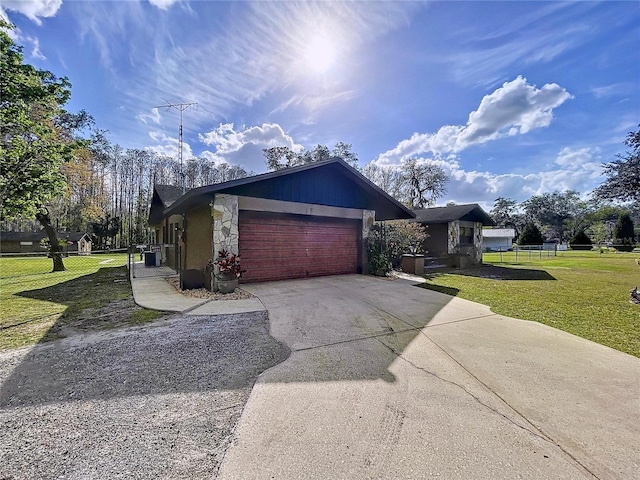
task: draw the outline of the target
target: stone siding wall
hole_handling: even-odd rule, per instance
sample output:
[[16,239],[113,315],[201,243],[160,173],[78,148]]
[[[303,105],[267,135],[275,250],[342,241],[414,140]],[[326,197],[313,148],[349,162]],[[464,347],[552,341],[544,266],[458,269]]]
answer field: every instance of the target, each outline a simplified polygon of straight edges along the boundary
[[[214,202],[211,210],[211,214],[213,218],[213,259],[217,258],[219,251],[226,250],[236,255],[240,253],[238,247],[239,242],[238,227],[239,217],[238,196],[225,194],[216,194]],[[219,268],[215,267],[212,282],[212,290],[218,290],[216,276]]]
[[448,223],[447,250],[447,254],[455,254],[460,253],[460,225],[459,221],[453,221]]
[[483,240],[482,233],[482,229],[483,225],[479,222],[474,222],[474,250],[473,261],[476,265],[482,263]]

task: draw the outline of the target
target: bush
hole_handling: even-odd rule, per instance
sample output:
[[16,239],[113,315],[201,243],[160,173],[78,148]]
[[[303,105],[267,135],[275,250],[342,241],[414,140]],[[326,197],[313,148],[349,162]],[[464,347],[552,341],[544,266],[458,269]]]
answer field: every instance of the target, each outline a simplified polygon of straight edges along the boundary
[[518,244],[522,246],[525,245],[541,245],[544,243],[544,239],[540,231],[536,225],[532,223],[527,223],[518,239]]
[[415,244],[418,248],[417,252],[421,253],[421,247],[422,243],[428,236],[423,226],[418,223],[411,223],[404,221],[391,221],[387,222],[379,222],[373,225],[367,242],[367,250],[369,262],[369,269],[371,273],[378,274],[386,274],[395,266],[400,266],[402,255],[410,252],[410,246]]
[[592,241],[589,237],[584,231],[579,231],[574,237],[570,239],[569,243],[571,250],[592,250]]
[[637,243],[635,238],[634,225],[629,213],[620,215],[613,232],[613,247],[619,251],[632,252]]

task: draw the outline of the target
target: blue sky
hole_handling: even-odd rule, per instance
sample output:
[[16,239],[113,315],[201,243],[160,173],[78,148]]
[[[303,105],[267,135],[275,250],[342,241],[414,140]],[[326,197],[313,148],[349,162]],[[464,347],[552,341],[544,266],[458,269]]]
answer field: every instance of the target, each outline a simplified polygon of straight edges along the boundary
[[576,189],[585,195],[602,181],[600,164],[625,151],[623,140],[640,122],[640,2],[305,2],[229,2],[150,0],[138,1],[0,0],[0,14],[19,27],[13,37],[23,46],[27,62],[69,78],[73,86],[69,110],[87,109],[115,143],[127,148],[148,148],[177,157],[179,112],[152,108],[166,103],[195,102],[199,105],[184,111],[185,153],[240,165],[257,173],[266,171],[261,149],[277,145],[311,149],[317,144],[351,143],[363,166],[372,161],[384,166],[399,165],[403,159],[416,158],[441,164],[451,176],[447,194],[440,202],[477,202],[490,209],[495,198],[503,196],[522,201],[532,195],[555,190]]

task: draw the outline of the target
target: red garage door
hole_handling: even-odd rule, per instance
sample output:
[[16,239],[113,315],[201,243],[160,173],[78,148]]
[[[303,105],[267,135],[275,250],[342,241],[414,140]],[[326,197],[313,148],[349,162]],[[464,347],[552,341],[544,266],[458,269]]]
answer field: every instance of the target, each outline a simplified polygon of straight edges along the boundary
[[242,278],[242,282],[255,282],[340,274],[356,273],[358,264],[358,251],[360,222],[355,220],[241,211],[239,218],[239,250],[243,267],[247,269]]

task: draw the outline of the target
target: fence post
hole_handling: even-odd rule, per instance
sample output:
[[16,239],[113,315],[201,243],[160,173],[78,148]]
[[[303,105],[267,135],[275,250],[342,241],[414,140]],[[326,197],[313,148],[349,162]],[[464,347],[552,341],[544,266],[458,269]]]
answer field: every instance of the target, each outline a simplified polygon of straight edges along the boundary
[[135,262],[135,258],[132,258],[132,251],[130,245],[127,249],[127,260],[130,276],[131,278],[135,278],[135,267],[134,269]]

